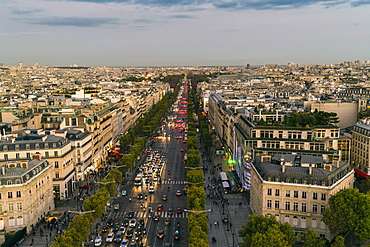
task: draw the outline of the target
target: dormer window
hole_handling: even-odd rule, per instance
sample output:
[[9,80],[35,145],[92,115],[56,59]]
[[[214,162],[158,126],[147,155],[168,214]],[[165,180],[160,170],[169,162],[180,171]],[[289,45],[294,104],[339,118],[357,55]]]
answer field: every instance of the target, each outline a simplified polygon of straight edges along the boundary
[[6,145],[3,146],[3,151],[8,151],[8,146]]

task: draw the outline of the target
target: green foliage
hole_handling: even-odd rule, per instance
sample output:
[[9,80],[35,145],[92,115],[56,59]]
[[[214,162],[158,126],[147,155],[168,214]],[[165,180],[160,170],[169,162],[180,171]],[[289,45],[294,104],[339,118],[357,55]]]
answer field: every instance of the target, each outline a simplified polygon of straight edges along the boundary
[[362,180],[360,184],[360,188],[361,192],[365,193],[366,194],[370,189],[370,177],[366,177],[368,178]]
[[269,231],[262,233],[258,232],[253,235],[251,241],[251,246],[256,247],[288,247],[292,246],[285,238],[285,236],[283,232],[281,232],[278,225],[273,225],[269,227]]
[[296,127],[305,127],[322,126],[326,126],[339,123],[339,118],[338,118],[336,113],[331,113],[322,111],[318,111],[317,109],[313,112],[293,112],[289,115],[291,116],[286,116],[284,119],[284,124],[289,126]]
[[306,229],[302,237],[302,241],[304,242],[304,247],[324,247],[326,246],[326,242],[324,239],[320,238],[318,238],[316,233],[314,230],[310,229]]
[[324,222],[329,228],[332,233],[335,234],[350,232],[354,234],[358,239],[360,243],[364,242],[366,239],[370,238],[370,198],[369,196],[359,192],[357,189],[349,188],[351,189],[345,189],[340,191],[334,195],[331,196],[329,200],[329,206],[324,212]]
[[[243,238],[244,246],[248,247],[251,246],[257,246],[253,244],[262,243],[270,244],[274,242],[266,242],[269,240],[260,235],[268,235],[272,231],[277,236],[270,241],[278,241],[279,245],[275,245],[276,246],[289,246],[293,245],[296,241],[295,234],[288,223],[282,224],[276,220],[275,216],[269,215],[256,215],[252,214],[254,215],[249,215],[249,220],[245,226],[244,224],[240,230],[239,228],[239,235]],[[274,246],[274,245],[265,245],[268,246]],[[256,239],[253,238],[256,236]],[[259,246],[263,245],[258,245]]]
[[330,246],[331,247],[345,247],[346,245],[345,246],[345,241],[344,237],[340,236],[337,236],[334,241]]
[[205,194],[203,186],[192,186],[188,188],[188,194],[187,198],[188,204],[189,209],[197,211],[200,211],[205,209]]
[[204,172],[201,170],[190,170],[188,171],[187,172],[187,181],[191,183],[197,183],[200,185],[198,186],[203,186],[204,178]]

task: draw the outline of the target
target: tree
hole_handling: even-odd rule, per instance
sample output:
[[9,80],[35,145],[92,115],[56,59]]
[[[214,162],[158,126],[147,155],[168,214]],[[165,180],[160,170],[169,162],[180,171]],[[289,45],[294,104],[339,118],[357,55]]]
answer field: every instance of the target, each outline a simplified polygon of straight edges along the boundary
[[304,247],[325,247],[326,243],[326,242],[324,239],[320,238],[318,238],[316,233],[314,230],[310,229],[306,229],[303,234],[302,239],[304,243]]
[[[254,243],[267,243],[265,238],[260,235],[268,235],[270,231],[273,231],[277,238],[271,241],[278,241],[280,245],[274,245],[277,246],[289,246],[293,245],[296,241],[295,233],[291,228],[291,226],[287,223],[282,224],[276,220],[276,217],[272,215],[258,215],[252,214],[254,215],[249,215],[249,220],[246,225],[243,225],[239,232],[239,236],[243,238],[243,242],[244,242],[243,246],[247,247],[251,246],[255,246]],[[269,243],[273,242],[268,242]]]
[[366,193],[370,190],[370,177],[365,178],[367,179],[362,180],[360,184],[360,188],[361,192]]
[[345,241],[344,237],[340,236],[337,236],[335,239],[334,243],[331,244],[331,247],[345,247]]
[[360,243],[364,242],[366,239],[370,238],[370,197],[360,192],[356,189],[351,188],[342,190],[330,197],[329,202],[329,206],[323,213],[324,217],[323,219],[325,223],[333,234],[345,233],[349,232],[353,234],[358,239]]
[[285,238],[285,234],[281,232],[278,225],[271,225],[268,232],[262,233],[257,232],[256,234],[252,236],[251,246],[256,247],[288,247],[292,246]]

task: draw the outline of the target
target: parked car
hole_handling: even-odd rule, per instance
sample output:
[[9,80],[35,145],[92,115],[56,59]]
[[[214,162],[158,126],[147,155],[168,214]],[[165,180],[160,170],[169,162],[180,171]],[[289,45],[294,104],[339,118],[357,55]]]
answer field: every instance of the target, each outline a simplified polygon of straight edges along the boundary
[[115,233],[112,232],[108,233],[108,234],[105,241],[108,243],[112,243],[114,239],[114,234]]

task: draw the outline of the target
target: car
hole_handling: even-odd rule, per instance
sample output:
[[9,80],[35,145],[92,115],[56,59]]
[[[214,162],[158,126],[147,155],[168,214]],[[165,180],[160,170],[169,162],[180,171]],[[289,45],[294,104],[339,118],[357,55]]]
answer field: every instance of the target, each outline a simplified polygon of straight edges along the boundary
[[127,191],[126,190],[122,190],[122,193],[121,191],[122,196],[127,196]]
[[107,232],[109,228],[108,224],[107,226],[106,224],[104,227],[103,225],[102,232]]
[[154,176],[153,179],[153,181],[158,181],[158,176]]
[[166,221],[164,222],[166,226],[167,226],[171,224],[171,220],[168,218],[164,220]]
[[114,224],[112,228],[114,232],[115,231],[118,231],[119,227],[119,225],[118,224]]
[[150,182],[150,181],[147,177],[145,180],[145,184],[149,184]]
[[173,236],[175,240],[180,239],[181,236],[178,230],[175,231]]
[[129,247],[138,247],[137,243],[130,243]]
[[118,231],[119,232],[120,232],[124,233],[126,229],[124,228],[126,227],[121,226]]
[[159,238],[164,238],[165,234],[165,231],[163,230],[158,230],[157,233],[156,237],[157,236]]
[[114,223],[113,219],[109,219],[107,222],[107,226],[111,227],[111,225],[112,227]]
[[181,153],[182,152],[186,151],[184,149],[180,149]]
[[168,199],[167,195],[163,195],[162,200],[165,201]]
[[177,215],[178,214],[181,214],[183,212],[181,208],[179,206],[176,210]]
[[158,221],[160,219],[160,215],[156,214],[153,216],[153,220],[156,221]]
[[142,235],[146,234],[147,231],[145,227],[141,227],[141,231]]
[[150,186],[149,189],[149,193],[154,193],[154,186]]
[[126,226],[130,225],[129,224],[129,219],[128,218],[124,218],[122,221],[121,225]]
[[137,223],[139,226],[144,225],[144,220],[145,219],[141,218],[139,219],[138,219]]
[[128,211],[130,212],[127,212],[125,217],[130,218],[132,218],[134,216],[134,212],[132,211]]
[[134,228],[136,227],[137,221],[136,219],[131,219],[129,225],[129,227]]
[[183,140],[183,143],[187,143],[187,140]]
[[140,192],[137,196],[137,199],[143,199],[144,197],[145,196],[141,193]]
[[115,204],[114,206],[114,210],[119,210],[119,204]]
[[163,205],[162,204],[158,204],[157,209],[158,211],[162,211],[163,209]]
[[172,244],[170,243],[166,243],[165,242],[164,247],[172,247]]
[[101,236],[98,235],[95,239],[94,242],[94,246],[101,246],[103,241]]
[[142,234],[142,232],[141,228],[137,228],[136,230],[135,228],[135,235],[138,236]]
[[109,233],[108,234],[105,241],[109,243],[112,243],[114,238],[114,233],[111,232]]
[[182,194],[181,190],[176,190],[176,196],[181,196]]
[[129,243],[129,240],[127,239],[123,239],[121,243],[120,242],[120,247],[128,247]]
[[133,235],[134,229],[130,228],[129,228],[126,233],[126,237],[132,237]]
[[174,209],[170,208],[168,210],[168,214],[169,216],[173,216],[174,211],[172,210]]
[[89,189],[92,187],[89,185],[83,185],[79,187],[82,189]]

